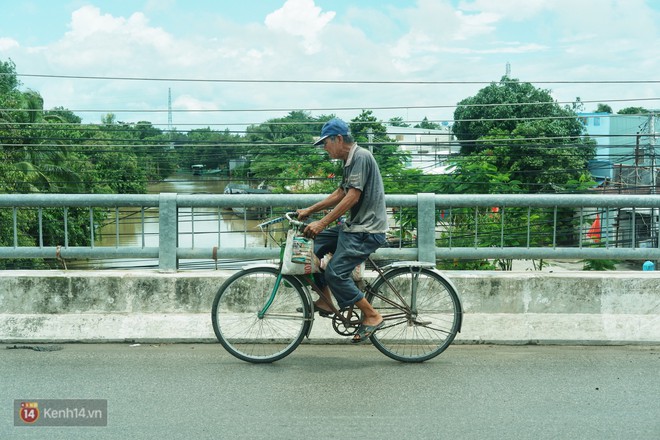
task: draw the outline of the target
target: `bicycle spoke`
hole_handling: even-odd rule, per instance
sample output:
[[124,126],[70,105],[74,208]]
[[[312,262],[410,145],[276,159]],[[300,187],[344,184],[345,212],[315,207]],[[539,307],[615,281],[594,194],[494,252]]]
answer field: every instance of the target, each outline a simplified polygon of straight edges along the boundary
[[[253,268],[238,273],[226,281],[220,289],[214,301],[212,318],[214,330],[218,339],[231,354],[243,360],[251,362],[271,362],[282,358],[294,350],[307,332],[310,324],[310,319],[306,318],[309,308],[305,292],[297,282],[293,281],[279,284],[276,294],[272,295],[279,272],[273,268]],[[267,303],[266,312],[260,319],[259,314]]]
[[[462,312],[458,298],[452,287],[438,273],[428,269],[401,267],[384,274],[382,279],[376,283],[369,297],[370,302],[388,321],[372,338],[374,345],[383,353],[395,359],[407,362],[420,362],[436,356],[450,345],[459,329]],[[405,314],[392,313],[394,309],[407,310]]]

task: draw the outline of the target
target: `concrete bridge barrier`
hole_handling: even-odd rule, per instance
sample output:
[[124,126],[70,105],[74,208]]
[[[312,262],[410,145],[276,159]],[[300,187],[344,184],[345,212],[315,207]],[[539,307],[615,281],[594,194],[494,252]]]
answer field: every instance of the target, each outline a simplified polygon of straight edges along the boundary
[[[0,341],[7,343],[72,342],[194,342],[215,341],[210,318],[210,309],[215,293],[231,272],[223,271],[164,273],[153,271],[1,271],[0,276]],[[462,333],[455,340],[460,343],[660,344],[660,272],[565,272],[555,273],[531,272],[446,271],[446,275],[451,278],[459,290],[464,310]],[[331,342],[347,339],[335,334],[328,319],[316,319],[310,341]]]

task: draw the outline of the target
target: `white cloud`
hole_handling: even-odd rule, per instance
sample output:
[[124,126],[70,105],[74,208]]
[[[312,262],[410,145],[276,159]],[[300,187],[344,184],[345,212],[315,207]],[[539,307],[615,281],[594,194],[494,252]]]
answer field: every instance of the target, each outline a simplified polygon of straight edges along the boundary
[[321,8],[315,5],[314,0],[287,0],[283,7],[267,15],[265,19],[265,24],[268,29],[283,32],[295,36],[303,38],[303,43],[305,48],[308,53],[317,53],[320,49],[318,35],[322,32],[324,27],[335,17],[335,12],[330,11],[323,13]]
[[143,13],[137,12],[127,18],[115,17],[110,14],[102,14],[99,8],[92,6],[84,6],[72,13],[70,28],[59,41],[44,49],[47,56],[54,65],[74,69],[86,68],[101,69],[111,69],[115,71],[131,71],[136,66],[141,65],[158,56],[162,57],[177,50],[177,45],[171,35],[159,28],[149,26],[148,20]]
[[502,18],[497,14],[486,12],[472,15],[468,14],[464,14],[460,11],[456,11],[456,15],[459,25],[458,31],[454,34],[454,40],[465,40],[475,38],[493,33],[497,29],[496,25]]
[[201,100],[189,95],[180,95],[173,101],[172,106],[173,108],[179,110],[187,110],[191,111],[198,110],[217,110],[218,106],[214,102]]
[[[202,17],[186,6],[189,15],[172,20],[153,9],[163,5],[150,0],[143,10],[116,15],[94,6],[83,6],[72,13],[67,31],[40,47],[31,47],[14,34],[0,38],[0,55],[10,53],[21,73],[159,78],[314,80],[464,80],[487,81],[500,79],[507,61],[511,61],[514,77],[526,80],[648,79],[660,69],[659,60],[651,48],[658,46],[659,16],[642,0],[619,1],[607,0],[461,0],[420,0],[408,2],[391,1],[372,8],[360,3],[338,13],[321,9],[313,0],[280,1],[281,8],[249,17],[249,22],[233,19],[228,7],[210,11]],[[26,86],[42,92],[48,106],[63,106],[75,109],[166,109],[168,87],[172,88],[175,110],[349,108],[410,107],[410,118],[447,119],[453,110],[438,107],[450,106],[479,90],[483,85],[422,86],[407,85],[255,83],[80,80],[65,84],[64,80],[25,78]],[[628,97],[658,96],[656,85],[639,86],[553,85],[558,100]],[[174,123],[258,123],[287,113],[279,112],[175,112]],[[118,114],[120,120],[145,120],[163,124],[167,118],[164,112],[137,114],[134,118],[128,113]],[[408,116],[408,109],[376,110],[377,117]],[[339,117],[352,118],[360,111],[338,110]],[[413,110],[423,104],[439,108]],[[317,114],[331,113],[320,109]]]
[[450,39],[459,26],[456,20],[456,15],[452,7],[445,1],[438,2],[429,0],[419,0],[417,6],[397,11],[409,31],[399,39],[390,51],[395,60],[395,64],[400,66],[408,64],[407,60],[413,59],[420,54],[434,53]]
[[497,47],[490,49],[477,49],[454,46],[454,47],[442,49],[446,53],[467,54],[520,54],[543,51],[549,49],[545,46],[536,44],[517,44],[503,43],[501,47]]
[[8,51],[19,47],[19,42],[11,38],[3,37],[1,38],[0,39],[0,51]]
[[[466,14],[456,9],[446,0],[439,1],[433,0],[419,0],[415,7],[403,10],[401,15],[409,31],[397,41],[391,50],[399,65],[409,59],[415,59],[420,56],[425,58],[430,54],[445,53],[454,51],[456,42],[478,38],[493,33],[500,18],[497,14],[487,12],[475,14]],[[423,69],[431,66],[419,67]]]
[[458,5],[459,10],[470,12],[477,12],[480,14],[491,14],[499,18],[506,18],[507,20],[520,21],[532,18],[544,10],[544,9],[553,8],[558,0],[462,0]]
[[175,4],[177,0],[147,0],[145,7],[145,11],[167,11],[171,9]]

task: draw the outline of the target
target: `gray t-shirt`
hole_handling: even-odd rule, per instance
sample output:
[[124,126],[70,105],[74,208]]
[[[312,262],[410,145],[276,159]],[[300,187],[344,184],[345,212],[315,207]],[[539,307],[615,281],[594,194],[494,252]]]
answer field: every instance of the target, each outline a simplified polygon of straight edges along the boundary
[[387,215],[385,203],[385,193],[382,178],[377,164],[372,154],[367,150],[354,144],[344,165],[344,172],[341,187],[346,194],[350,188],[355,188],[361,191],[361,196],[357,204],[351,208],[349,217],[343,229],[348,232],[384,233],[388,230]]

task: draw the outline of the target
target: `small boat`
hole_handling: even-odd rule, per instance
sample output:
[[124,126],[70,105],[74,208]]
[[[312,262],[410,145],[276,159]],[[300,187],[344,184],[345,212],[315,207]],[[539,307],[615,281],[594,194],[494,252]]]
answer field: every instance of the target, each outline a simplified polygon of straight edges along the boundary
[[[250,207],[239,206],[230,208],[235,216],[251,220],[262,219],[269,215],[269,211],[268,207]],[[269,194],[272,192],[262,186],[258,188],[253,188],[246,184],[234,183],[230,183],[225,186],[224,193],[227,194]]]
[[191,171],[193,175],[198,175],[196,176],[205,175],[211,175],[220,174],[224,173],[224,170],[220,169],[221,168],[209,169],[205,169],[205,166],[202,164],[196,164],[191,166]]

